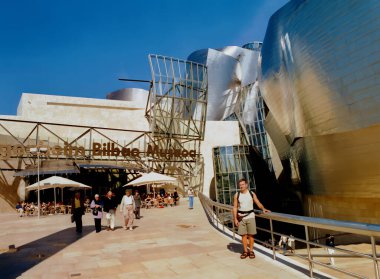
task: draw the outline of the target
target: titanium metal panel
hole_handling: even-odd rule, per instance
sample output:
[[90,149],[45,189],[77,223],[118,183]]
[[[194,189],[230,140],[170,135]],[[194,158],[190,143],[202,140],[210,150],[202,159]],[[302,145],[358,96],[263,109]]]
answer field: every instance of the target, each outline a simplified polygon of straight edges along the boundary
[[135,101],[146,104],[148,98],[149,92],[149,91],[139,88],[124,88],[126,89],[121,89],[107,94],[106,98],[109,99],[114,100]]
[[379,47],[380,31],[380,2],[372,0],[364,1],[304,1],[298,0],[290,2],[272,16],[269,23],[262,49],[260,86],[265,100],[268,106],[281,128],[281,132],[291,136],[291,140],[297,137],[337,133],[370,126],[380,122],[380,99],[377,93],[380,89],[379,79],[380,69],[380,51]]
[[214,120],[219,121],[225,119],[233,113],[237,102],[238,96],[242,88],[257,81],[257,75],[259,51],[252,50],[234,46],[229,46],[217,50],[213,49],[205,49],[196,51],[189,55],[188,60],[193,61],[207,65],[208,70],[208,97],[207,120]]
[[[299,172],[298,180],[302,183],[305,192],[311,202],[322,201],[332,196],[339,197],[334,206],[340,210],[321,205],[322,210],[309,210],[320,216],[356,221],[380,222],[380,212],[374,201],[380,199],[380,171],[379,158],[380,132],[378,128],[380,123],[380,47],[380,1],[374,0],[361,1],[349,0],[321,1],[294,0],[288,3],[274,14],[270,19],[261,52],[259,80],[261,92],[270,111],[270,117],[267,121],[267,130],[277,147],[282,160],[292,160],[294,173]],[[362,208],[368,206],[373,215],[364,220],[363,213],[352,209],[353,198],[361,196],[370,198],[361,204]],[[288,151],[283,148],[287,146],[282,139],[288,142]],[[308,208],[318,208],[315,203]]]
[[[236,72],[238,61],[232,57],[213,49],[203,49],[192,53],[188,58],[189,61],[194,61],[206,65],[208,69],[208,103],[206,120],[222,120],[223,118],[225,109],[230,106],[232,102],[236,99],[237,93],[234,89],[236,83],[238,83],[238,77],[236,76]],[[235,91],[235,96],[233,96]]]
[[240,82],[241,88],[248,85],[254,83],[257,79],[258,60],[260,52],[235,46],[228,46],[219,50],[227,55],[234,57],[239,62],[236,74]]

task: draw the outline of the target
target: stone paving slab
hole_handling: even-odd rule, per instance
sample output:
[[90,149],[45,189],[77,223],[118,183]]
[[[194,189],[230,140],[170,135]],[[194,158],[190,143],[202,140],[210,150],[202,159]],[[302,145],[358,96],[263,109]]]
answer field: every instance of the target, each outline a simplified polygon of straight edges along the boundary
[[[209,224],[207,219],[198,199],[195,199],[195,206],[194,210],[189,210],[185,201],[176,207],[146,209],[142,210],[143,219],[135,220],[133,232],[122,229],[122,215],[117,213],[117,229],[113,231],[103,230],[99,233],[95,233],[92,215],[88,213],[83,218],[84,229],[81,236],[77,235],[68,215],[42,216],[39,221],[36,217],[19,217],[15,214],[0,214],[0,221],[3,225],[0,235],[0,262],[1,278],[219,278],[308,278],[307,276],[256,252],[256,259],[240,259],[241,245],[235,242],[218,232]],[[16,245],[17,252],[7,252],[9,245]]]
[[[356,273],[363,277],[372,279],[376,278],[375,274],[373,261],[369,259],[363,258],[341,257],[336,257],[334,267],[339,268],[346,271]],[[372,255],[371,244],[365,243],[356,244],[340,245],[335,247],[347,250],[354,251],[365,254]],[[341,272],[335,271],[319,265],[317,267],[319,271],[323,272],[337,278],[354,278]],[[312,254],[327,254],[326,250],[323,248],[311,248]],[[329,264],[331,260],[327,257],[315,257],[316,260],[325,264]],[[297,261],[304,264],[306,262],[290,253],[288,253],[288,256]],[[307,249],[299,249],[295,251],[297,254],[306,255],[307,253]],[[380,245],[376,245],[376,250],[380,252]],[[337,251],[335,254],[336,255],[344,254],[338,251]]]

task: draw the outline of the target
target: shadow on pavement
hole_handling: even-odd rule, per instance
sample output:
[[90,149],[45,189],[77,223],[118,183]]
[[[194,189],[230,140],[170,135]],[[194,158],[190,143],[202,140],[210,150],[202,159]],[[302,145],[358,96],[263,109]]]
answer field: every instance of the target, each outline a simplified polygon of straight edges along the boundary
[[83,226],[83,230],[82,234],[77,234],[74,227],[65,229],[21,246],[17,247],[17,251],[11,252],[11,251],[0,254],[0,262],[1,278],[16,278],[26,271],[53,255],[73,243],[94,231],[94,226]]
[[227,249],[232,252],[237,253],[241,253],[243,252],[243,248],[242,244],[236,243],[230,243],[227,245]]

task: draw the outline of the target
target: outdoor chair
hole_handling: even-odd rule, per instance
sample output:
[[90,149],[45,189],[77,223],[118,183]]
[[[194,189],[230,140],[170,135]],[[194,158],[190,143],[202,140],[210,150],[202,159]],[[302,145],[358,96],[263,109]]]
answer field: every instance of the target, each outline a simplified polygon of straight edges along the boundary
[[49,211],[49,215],[51,215],[56,213],[56,207],[53,205],[51,205],[48,210]]
[[145,208],[150,208],[154,207],[154,202],[155,201],[151,200],[147,202],[147,207]]
[[32,214],[30,208],[25,208],[24,213],[25,211],[26,216],[28,216]]
[[60,205],[60,213],[62,214],[66,214],[66,206],[64,205]]
[[163,203],[157,199],[154,199],[153,201],[153,205],[154,207],[158,207],[161,206],[159,205]]
[[[40,209],[41,211],[41,215],[48,215],[49,211],[46,207],[44,207]],[[38,210],[37,208],[36,210]]]

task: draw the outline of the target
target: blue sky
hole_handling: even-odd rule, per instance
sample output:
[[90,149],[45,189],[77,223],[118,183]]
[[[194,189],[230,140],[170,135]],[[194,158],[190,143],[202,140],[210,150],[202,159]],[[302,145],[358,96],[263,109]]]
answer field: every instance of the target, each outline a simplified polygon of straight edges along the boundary
[[285,4],[288,0],[269,0],[211,1],[203,0],[181,1],[142,1],[114,0],[110,1],[90,0],[20,0],[16,1],[0,1],[0,115],[14,115],[22,92],[96,98],[105,98],[107,93],[126,87],[139,87],[143,85],[119,81],[118,78],[151,79],[147,55],[151,53],[165,55],[185,59],[193,51],[204,48],[216,48],[231,45],[241,46],[247,42],[263,40],[268,20],[273,13]]

